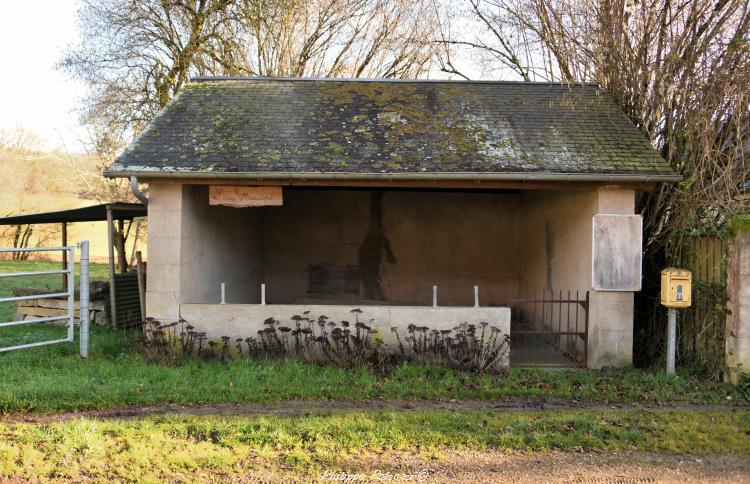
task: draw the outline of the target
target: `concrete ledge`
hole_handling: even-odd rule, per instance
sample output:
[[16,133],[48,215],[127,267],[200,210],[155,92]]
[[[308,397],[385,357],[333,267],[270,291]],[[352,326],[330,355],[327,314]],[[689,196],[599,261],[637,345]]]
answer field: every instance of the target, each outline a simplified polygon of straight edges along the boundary
[[[354,324],[355,316],[351,312],[355,307],[363,311],[358,320],[375,329],[386,344],[396,344],[390,327],[397,327],[403,338],[407,333],[407,325],[412,324],[438,330],[452,329],[463,322],[477,325],[481,322],[487,322],[490,326],[498,328],[503,334],[510,335],[510,307],[440,307],[436,308],[420,306],[364,306],[342,305],[284,305],[218,304],[181,304],[180,309],[180,316],[199,331],[206,332],[209,338],[228,336],[235,338],[257,337],[258,331],[264,329],[263,321],[271,317],[280,321],[282,325],[294,328],[296,324],[290,318],[310,310],[309,317],[316,319],[321,315],[327,316],[330,320],[338,322],[344,320]],[[509,366],[507,360],[502,366]]]

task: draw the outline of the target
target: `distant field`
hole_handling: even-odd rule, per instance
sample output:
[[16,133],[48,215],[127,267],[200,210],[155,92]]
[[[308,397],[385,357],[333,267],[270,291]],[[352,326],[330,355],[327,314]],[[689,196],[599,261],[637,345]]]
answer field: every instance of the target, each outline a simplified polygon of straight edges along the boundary
[[[51,289],[62,288],[62,275],[47,275],[45,276],[30,276],[7,278],[0,278],[0,297],[11,297],[13,288],[46,288]],[[36,261],[0,261],[0,273],[19,272],[25,272],[60,269],[62,265],[58,262]],[[94,263],[90,265],[90,276],[92,280],[106,280],[108,276],[108,269],[106,264]],[[14,303],[0,303],[0,322],[10,321],[14,312]],[[80,272],[80,265],[76,264],[76,278]]]
[[[106,263],[108,255],[107,234],[106,222],[79,222],[68,225],[68,243],[72,245],[84,240],[89,241],[90,259],[97,262]],[[62,244],[58,229],[57,234],[51,239],[41,243],[40,246],[58,246]],[[140,239],[137,250],[142,251],[145,260],[147,256],[146,252],[145,228],[141,233]],[[129,259],[132,252],[133,233],[135,232],[135,224],[126,245],[126,253]],[[60,253],[40,253],[37,255],[44,259],[60,260]],[[48,230],[49,224],[35,226],[37,231]],[[82,204],[80,200],[77,206],[95,205],[96,201],[89,201]],[[63,206],[63,208],[54,208],[48,211],[62,210],[69,207]],[[32,245],[36,245],[38,241],[32,239]],[[42,212],[49,210],[45,209],[35,211]],[[27,211],[23,213],[35,213]],[[36,254],[31,258],[37,258]],[[0,246],[4,246],[1,242]]]
[[[86,154],[70,153],[58,150],[51,152],[25,151],[11,151],[0,147],[0,172],[12,174],[3,181],[3,188],[0,192],[0,217],[25,214],[57,211],[83,207],[99,203],[91,190],[102,181],[98,160]],[[107,251],[107,231],[105,222],[81,222],[68,225],[68,239],[70,244],[83,240],[90,241],[90,257],[95,260],[106,263]],[[53,246],[60,245],[60,225],[35,225],[30,245]],[[0,226],[0,246],[7,246],[12,238],[13,227]],[[131,255],[133,237],[129,237],[127,255]],[[145,253],[145,244],[141,243],[137,249]],[[57,258],[59,254],[50,254]]]

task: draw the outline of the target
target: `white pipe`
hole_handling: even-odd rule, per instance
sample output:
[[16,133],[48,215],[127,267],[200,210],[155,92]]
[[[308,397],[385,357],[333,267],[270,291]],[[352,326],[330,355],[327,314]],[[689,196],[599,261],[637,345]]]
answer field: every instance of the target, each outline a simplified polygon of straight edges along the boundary
[[63,270],[58,270],[38,271],[24,272],[4,273],[0,274],[0,278],[18,277],[29,276],[47,275],[62,274],[67,274],[69,270],[65,269]]
[[43,346],[66,342],[70,341],[66,338],[61,339],[34,343],[25,344],[9,347],[0,348],[0,353],[10,351]]
[[224,305],[225,303],[226,305],[225,294],[225,284],[223,281],[221,284],[221,296],[220,304]]
[[42,323],[47,322],[67,320],[68,319],[67,315],[63,316],[55,316],[27,319],[16,321],[6,322],[0,323],[0,327],[4,327],[17,326],[21,325]]
[[8,297],[4,298],[0,298],[0,303],[20,301],[29,300],[39,299],[54,298],[60,298],[64,297],[69,296],[69,292],[63,292],[61,293],[50,293],[34,295]]
[[73,342],[74,338],[74,331],[75,293],[75,247],[69,247],[67,256],[68,258],[68,276],[67,280],[68,298],[68,320],[67,337],[68,341]]
[[261,305],[266,305],[266,287],[265,283],[262,283],[261,286]]
[[89,242],[84,240],[80,242],[80,327],[80,356],[87,359],[89,352],[89,328],[90,322],[89,299],[89,289],[90,285],[89,276]]
[[479,288],[476,284],[474,287],[474,306],[475,308],[479,308]]
[[6,253],[29,252],[37,252],[60,251],[68,250],[68,246],[62,246],[60,247],[49,247],[27,248],[1,248],[0,253]]
[[437,285],[434,285],[432,286],[433,290],[433,308],[437,308],[438,307],[437,302]]

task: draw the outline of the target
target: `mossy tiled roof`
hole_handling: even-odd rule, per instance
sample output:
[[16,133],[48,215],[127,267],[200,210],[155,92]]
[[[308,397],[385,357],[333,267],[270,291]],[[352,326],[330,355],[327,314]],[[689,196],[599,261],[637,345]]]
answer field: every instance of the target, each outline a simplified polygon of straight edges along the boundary
[[450,173],[537,173],[650,175],[675,175],[665,161],[608,95],[595,85],[497,82],[403,81],[216,79],[190,83],[105,172],[111,176],[154,172],[197,173]]

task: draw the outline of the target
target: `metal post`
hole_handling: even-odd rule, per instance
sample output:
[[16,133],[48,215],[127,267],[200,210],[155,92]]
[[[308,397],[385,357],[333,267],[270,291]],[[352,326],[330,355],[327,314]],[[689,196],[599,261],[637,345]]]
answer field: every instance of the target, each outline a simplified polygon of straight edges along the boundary
[[433,285],[433,308],[437,308],[437,285]]
[[479,288],[476,284],[474,287],[474,306],[475,308],[479,308]]
[[667,374],[674,374],[675,372],[676,337],[676,327],[677,313],[675,308],[668,308],[668,324],[667,347]]
[[75,251],[73,247],[69,247],[67,255],[68,267],[67,281],[68,301],[68,326],[67,337],[68,341],[72,342],[74,338],[74,323],[75,301],[75,273],[74,275],[75,267]]
[[88,241],[81,241],[80,244],[80,333],[80,355],[83,359],[88,357],[89,341],[90,312],[89,307],[89,289],[90,285],[89,276],[89,245]]
[[221,289],[221,296],[220,304],[222,304],[222,305],[226,304],[225,299],[225,284],[226,283],[222,282],[220,287]]
[[265,305],[266,303],[266,287],[265,283],[262,283],[261,286],[261,305]]
[[[63,222],[61,227],[62,231],[62,246],[64,247],[68,246],[67,238],[67,223]],[[68,262],[67,255],[64,250],[62,253],[62,270],[67,272],[68,266]],[[63,289],[67,289],[67,275],[63,274]]]

